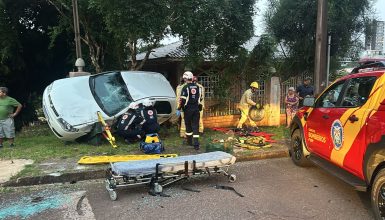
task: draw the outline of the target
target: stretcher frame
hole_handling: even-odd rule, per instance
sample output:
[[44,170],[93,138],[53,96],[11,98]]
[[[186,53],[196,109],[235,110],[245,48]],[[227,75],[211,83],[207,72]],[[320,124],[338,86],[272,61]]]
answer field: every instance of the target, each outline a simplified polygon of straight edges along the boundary
[[[203,176],[205,175],[210,176],[213,174],[222,174],[227,177],[229,182],[236,182],[236,174],[229,174],[228,169],[233,164],[229,164],[220,166],[210,166],[198,169],[196,166],[196,162],[194,159],[192,162],[186,161],[184,163],[184,170],[179,170],[175,172],[160,172],[160,166],[171,166],[178,163],[157,163],[155,166],[155,173],[143,176],[139,176],[133,177],[122,175],[115,175],[111,168],[106,169],[106,176],[105,185],[108,192],[111,200],[114,201],[117,199],[117,189],[122,188],[142,185],[146,185],[150,186],[150,191],[148,192],[152,195],[156,195],[158,194],[162,195],[163,187],[166,187],[174,183],[191,178],[193,176]],[[192,169],[190,165],[190,164],[192,164]]]

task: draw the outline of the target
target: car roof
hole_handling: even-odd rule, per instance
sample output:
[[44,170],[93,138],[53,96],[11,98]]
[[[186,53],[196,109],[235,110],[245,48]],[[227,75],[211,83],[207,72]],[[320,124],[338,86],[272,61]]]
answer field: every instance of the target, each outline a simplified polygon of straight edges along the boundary
[[364,72],[355,73],[344,76],[338,79],[337,81],[345,80],[347,79],[360,77],[371,76],[380,76],[384,74],[385,73],[385,69],[381,70],[379,70]]
[[122,73],[137,73],[152,74],[160,74],[162,73],[152,71],[148,71],[134,70],[115,70],[113,71],[108,71],[102,72],[95,74],[91,75],[94,77],[95,76],[102,75],[115,72]]
[[354,68],[351,72],[351,74],[355,73],[364,72],[374,71],[376,70],[385,69],[385,61],[368,61],[364,63],[363,63],[359,66]]

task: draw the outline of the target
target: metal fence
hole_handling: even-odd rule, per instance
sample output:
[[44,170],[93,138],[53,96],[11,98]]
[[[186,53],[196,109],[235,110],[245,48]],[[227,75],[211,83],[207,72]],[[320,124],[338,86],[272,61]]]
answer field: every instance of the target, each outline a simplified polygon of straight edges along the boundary
[[[244,91],[241,87],[240,83],[234,84],[231,89],[231,94],[226,98],[221,98],[215,97],[215,93],[214,91],[216,86],[218,86],[219,76],[214,76],[202,75],[198,77],[198,82],[202,84],[205,88],[205,106],[206,106],[204,114],[205,117],[217,116],[236,115],[241,114],[238,108],[238,104]],[[261,104],[265,106],[266,102],[265,81],[263,80],[258,81],[260,86],[256,93],[251,97],[254,101]]]

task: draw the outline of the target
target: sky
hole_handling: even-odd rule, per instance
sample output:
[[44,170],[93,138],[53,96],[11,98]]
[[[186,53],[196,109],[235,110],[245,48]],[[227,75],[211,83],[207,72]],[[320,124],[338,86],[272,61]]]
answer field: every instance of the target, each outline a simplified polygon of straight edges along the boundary
[[385,21],[385,0],[376,0],[375,6],[377,13],[376,15],[379,17],[379,20]]
[[[385,0],[376,0],[375,6],[374,6],[376,10],[376,15],[378,18],[378,20],[385,21]],[[384,44],[383,51],[385,54],[385,46]]]

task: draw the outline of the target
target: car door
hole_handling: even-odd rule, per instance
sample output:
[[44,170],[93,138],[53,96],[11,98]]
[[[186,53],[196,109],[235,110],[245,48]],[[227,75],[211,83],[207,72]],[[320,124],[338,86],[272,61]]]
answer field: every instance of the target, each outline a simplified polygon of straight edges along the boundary
[[328,160],[330,157],[332,147],[330,133],[330,129],[333,123],[340,118],[343,113],[343,109],[339,108],[339,104],[341,100],[345,85],[346,80],[342,80],[337,82],[329,87],[317,100],[312,111],[308,114],[306,122],[306,129],[305,133],[306,141],[308,148],[314,153]]
[[370,110],[369,106],[371,101],[369,98],[372,88],[377,78],[376,76],[367,76],[361,77],[351,78],[347,83],[346,89],[340,103],[339,112],[340,115],[332,123],[330,129],[330,137],[332,146],[331,151],[330,160],[336,164],[354,173],[359,176],[362,174],[362,149],[365,143],[365,130],[363,129]]

